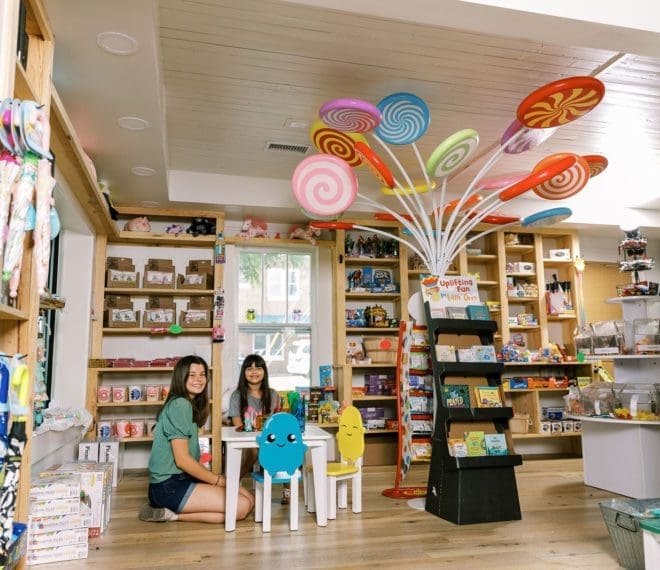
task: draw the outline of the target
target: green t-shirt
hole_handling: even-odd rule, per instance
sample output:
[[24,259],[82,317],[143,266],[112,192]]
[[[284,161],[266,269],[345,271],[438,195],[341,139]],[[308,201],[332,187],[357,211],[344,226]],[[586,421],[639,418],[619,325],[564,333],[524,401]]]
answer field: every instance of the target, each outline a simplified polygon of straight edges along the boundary
[[188,439],[188,446],[190,455],[199,462],[200,452],[198,436],[198,426],[193,420],[193,412],[192,405],[186,398],[178,397],[167,403],[160,415],[154,431],[154,438],[149,463],[150,483],[159,483],[169,478],[173,475],[182,473],[182,470],[177,467],[175,461],[171,443],[172,439]]

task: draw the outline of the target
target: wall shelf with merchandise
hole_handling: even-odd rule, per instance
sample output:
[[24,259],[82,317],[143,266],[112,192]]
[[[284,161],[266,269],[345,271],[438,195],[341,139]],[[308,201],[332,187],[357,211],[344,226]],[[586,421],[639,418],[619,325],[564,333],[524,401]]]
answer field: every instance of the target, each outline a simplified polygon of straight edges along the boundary
[[[197,354],[206,360],[210,368],[211,417],[199,434],[210,441],[213,470],[219,470],[221,463],[220,438],[213,438],[212,432],[221,424],[221,343],[211,341],[221,328],[223,313],[222,277],[224,246],[222,235],[224,216],[219,212],[155,209],[118,208],[120,218],[115,236],[97,238],[97,264],[94,271],[95,291],[103,291],[103,296],[94,300],[94,312],[97,317],[92,324],[92,350],[88,374],[87,407],[94,416],[97,435],[111,429],[125,443],[130,445],[124,458],[124,466],[144,467],[147,457],[144,447],[152,441],[150,432],[155,424],[155,415],[165,399],[164,391],[169,387],[173,366],[177,359],[188,354]],[[216,225],[213,235],[168,234],[166,228],[175,224],[181,229],[194,219],[203,217]],[[120,230],[124,223],[137,216],[148,216],[149,231]]]

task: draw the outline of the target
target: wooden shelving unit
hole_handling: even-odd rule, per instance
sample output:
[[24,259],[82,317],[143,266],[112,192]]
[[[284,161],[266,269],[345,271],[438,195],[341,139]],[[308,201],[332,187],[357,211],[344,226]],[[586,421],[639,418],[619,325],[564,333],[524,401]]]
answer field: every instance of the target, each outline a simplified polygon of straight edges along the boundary
[[[124,357],[143,358],[143,353],[156,350],[152,344],[160,342],[163,347],[159,357],[184,356],[185,353],[168,354],[173,345],[165,342],[167,338],[206,337],[211,358],[208,362],[211,374],[211,403],[210,430],[218,430],[221,424],[222,379],[221,358],[221,343],[211,343],[212,327],[183,328],[178,335],[154,333],[150,327],[143,326],[124,328],[106,327],[103,323],[104,298],[108,295],[126,295],[140,302],[153,295],[173,296],[178,304],[188,298],[213,296],[216,290],[223,286],[223,264],[214,264],[213,289],[169,289],[149,287],[107,287],[105,281],[106,272],[105,261],[108,256],[130,252],[130,257],[135,257],[137,269],[150,257],[161,258],[177,257],[178,262],[174,262],[176,273],[184,274],[186,260],[200,258],[213,260],[217,236],[181,234],[177,236],[160,231],[160,227],[173,222],[186,223],[197,217],[215,219],[216,232],[223,232],[224,214],[218,211],[118,208],[120,219],[110,235],[97,237],[94,274],[94,290],[104,292],[95,299],[94,313],[100,317],[91,326],[91,360],[108,358],[109,343],[112,339],[115,352],[122,338],[126,337]],[[115,413],[125,413],[129,418],[140,414],[154,417],[162,402],[150,402],[146,401],[99,403],[97,397],[98,386],[115,384],[118,378],[130,378],[129,383],[142,384],[147,382],[169,387],[172,367],[89,367],[88,374],[86,406],[96,420],[111,419]],[[118,231],[118,227],[131,217],[147,215],[155,231],[145,232]],[[212,469],[219,472],[221,465],[221,438],[211,439]],[[125,443],[149,445],[153,439],[149,437],[124,438]],[[207,430],[199,436],[209,437]],[[178,317],[180,306],[174,310]]]

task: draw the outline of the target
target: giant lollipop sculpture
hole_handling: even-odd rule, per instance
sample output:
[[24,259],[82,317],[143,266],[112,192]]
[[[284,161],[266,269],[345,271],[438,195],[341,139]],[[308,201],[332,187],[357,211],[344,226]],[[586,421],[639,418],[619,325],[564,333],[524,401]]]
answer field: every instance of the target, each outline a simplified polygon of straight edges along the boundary
[[[460,130],[441,142],[424,162],[415,143],[424,135],[430,123],[430,114],[425,102],[412,93],[395,93],[385,98],[376,105],[356,99],[337,99],[325,103],[319,110],[320,120],[312,124],[312,140],[320,153],[304,159],[295,170],[292,179],[293,194],[315,227],[331,229],[357,229],[385,235],[403,243],[418,255],[431,274],[444,275],[457,254],[471,242],[489,233],[511,225],[530,227],[554,224],[572,215],[569,208],[549,208],[523,218],[498,213],[502,205],[530,191],[547,200],[564,200],[582,190],[591,176],[598,174],[607,166],[607,159],[598,155],[580,156],[569,153],[551,154],[533,167],[532,172],[486,177],[489,170],[506,154],[517,154],[538,146],[560,127],[577,119],[592,110],[603,99],[605,87],[597,78],[580,76],[555,81],[532,92],[518,106],[516,118],[503,133],[500,143],[458,199],[446,201],[448,177],[465,166],[479,145],[479,134],[473,129]],[[357,200],[377,210],[376,218],[397,220],[404,228],[403,236],[395,236],[377,229],[337,220]],[[359,192],[357,178],[351,168],[365,165],[382,184],[381,194],[396,198],[404,213]],[[424,184],[415,183],[389,146],[410,145],[419,164]],[[381,146],[398,170],[401,180],[395,176],[385,162],[369,144],[365,134]],[[466,238],[478,225],[486,223],[493,227]],[[419,195],[424,193],[431,193],[431,213]]]

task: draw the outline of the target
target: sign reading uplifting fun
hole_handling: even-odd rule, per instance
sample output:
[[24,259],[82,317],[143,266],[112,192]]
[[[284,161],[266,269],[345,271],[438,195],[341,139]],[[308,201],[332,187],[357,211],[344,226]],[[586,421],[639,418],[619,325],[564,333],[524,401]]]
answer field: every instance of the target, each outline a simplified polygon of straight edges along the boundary
[[420,277],[423,300],[429,303],[430,314],[431,318],[445,318],[449,317],[447,309],[453,307],[457,307],[464,308],[469,305],[481,304],[479,297],[477,286],[477,282],[474,277],[454,276],[445,276],[429,275]]

